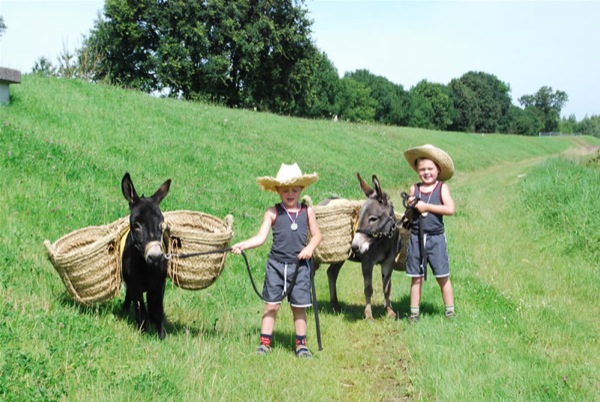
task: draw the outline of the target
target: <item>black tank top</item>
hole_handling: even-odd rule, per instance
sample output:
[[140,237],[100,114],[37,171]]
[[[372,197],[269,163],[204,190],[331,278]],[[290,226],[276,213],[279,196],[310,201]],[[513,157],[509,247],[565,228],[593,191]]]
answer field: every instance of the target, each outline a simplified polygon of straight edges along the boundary
[[291,229],[292,222],[281,203],[275,205],[277,213],[276,219],[272,227],[273,239],[272,245],[269,257],[281,263],[293,263],[297,262],[300,251],[306,246],[308,237],[308,221],[307,206],[302,203],[296,219],[296,213],[290,213],[292,218],[298,226],[296,230]]
[[[441,189],[444,183],[439,180],[433,189],[430,193],[421,192],[421,187],[422,183],[415,184],[415,197],[419,197],[421,201],[434,205],[443,205],[441,198]],[[444,233],[444,229],[443,216],[429,212],[422,220],[423,224],[424,233],[431,235],[442,234]],[[413,214],[412,233],[418,235],[419,233],[419,214]]]

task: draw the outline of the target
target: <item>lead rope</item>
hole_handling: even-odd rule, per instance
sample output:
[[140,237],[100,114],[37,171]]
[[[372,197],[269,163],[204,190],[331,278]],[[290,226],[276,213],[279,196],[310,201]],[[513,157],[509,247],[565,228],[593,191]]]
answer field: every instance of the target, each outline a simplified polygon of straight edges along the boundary
[[[292,278],[289,288],[277,300],[266,300],[259,291],[254,280],[246,253],[242,249],[241,254],[244,259],[248,274],[253,288],[258,297],[264,302],[277,303],[281,301],[290,294],[295,284],[299,272],[302,265],[301,263],[296,264],[296,270]],[[319,351],[321,351],[322,347],[320,325],[318,314],[318,309],[315,284],[314,283],[314,268],[311,260],[305,261],[308,268],[311,270],[310,275],[312,294],[313,307],[315,315],[315,321]],[[163,255],[168,260],[174,258],[179,259],[192,257],[202,255],[228,252],[233,251],[231,247],[223,249],[201,252],[182,254],[176,254],[172,253]]]

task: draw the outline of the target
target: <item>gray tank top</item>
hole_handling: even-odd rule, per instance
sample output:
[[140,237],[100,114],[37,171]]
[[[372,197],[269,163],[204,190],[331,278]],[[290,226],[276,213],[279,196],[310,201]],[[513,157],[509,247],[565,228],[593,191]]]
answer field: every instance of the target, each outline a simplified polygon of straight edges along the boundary
[[[444,230],[443,215],[434,214],[430,212],[422,219],[423,225],[424,233],[431,235],[443,234]],[[441,198],[441,190],[443,182],[439,181],[430,193],[425,193],[421,192],[421,183],[415,184],[415,197],[419,198],[424,202],[434,205],[443,205]],[[419,214],[414,214],[412,225],[412,234],[419,235],[419,220],[418,218]]]
[[272,227],[273,239],[272,245],[269,257],[281,263],[296,263],[298,259],[298,255],[302,249],[306,246],[308,237],[308,221],[307,206],[302,203],[296,219],[296,213],[290,213],[292,219],[294,219],[297,226],[297,230],[291,230],[292,222],[281,203],[275,205],[277,213],[276,219]]

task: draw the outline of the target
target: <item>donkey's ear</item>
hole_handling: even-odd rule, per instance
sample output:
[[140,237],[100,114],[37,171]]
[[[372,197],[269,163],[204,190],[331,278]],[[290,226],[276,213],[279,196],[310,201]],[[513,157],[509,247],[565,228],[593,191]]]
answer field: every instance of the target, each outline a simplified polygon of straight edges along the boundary
[[382,191],[380,183],[376,175],[372,176],[373,185],[375,190],[374,190],[376,198],[381,202],[385,204],[387,202],[387,198]]
[[382,193],[380,184],[378,179],[376,175],[373,175],[372,178],[373,186],[378,196],[380,197]]
[[171,183],[171,179],[167,179],[161,186],[153,195],[151,198],[157,203],[160,203],[168,193]]
[[123,194],[129,203],[130,207],[131,206],[140,200],[135,189],[132,181],[128,172],[123,177],[121,185]]
[[367,197],[370,197],[374,192],[374,191],[362,178],[359,173],[357,173],[357,177],[359,181],[361,187],[364,193]]

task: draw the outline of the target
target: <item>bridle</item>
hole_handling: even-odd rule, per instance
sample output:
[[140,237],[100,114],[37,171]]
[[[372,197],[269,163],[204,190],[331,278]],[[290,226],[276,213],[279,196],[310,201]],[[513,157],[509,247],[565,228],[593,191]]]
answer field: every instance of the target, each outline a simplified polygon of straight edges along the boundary
[[[376,230],[362,229],[358,227],[360,218],[356,220],[354,233],[361,233],[373,238],[379,238],[383,237],[392,238],[395,234],[397,227],[394,211],[393,207],[392,207],[389,214]],[[389,224],[389,227],[386,231],[386,228]]]

